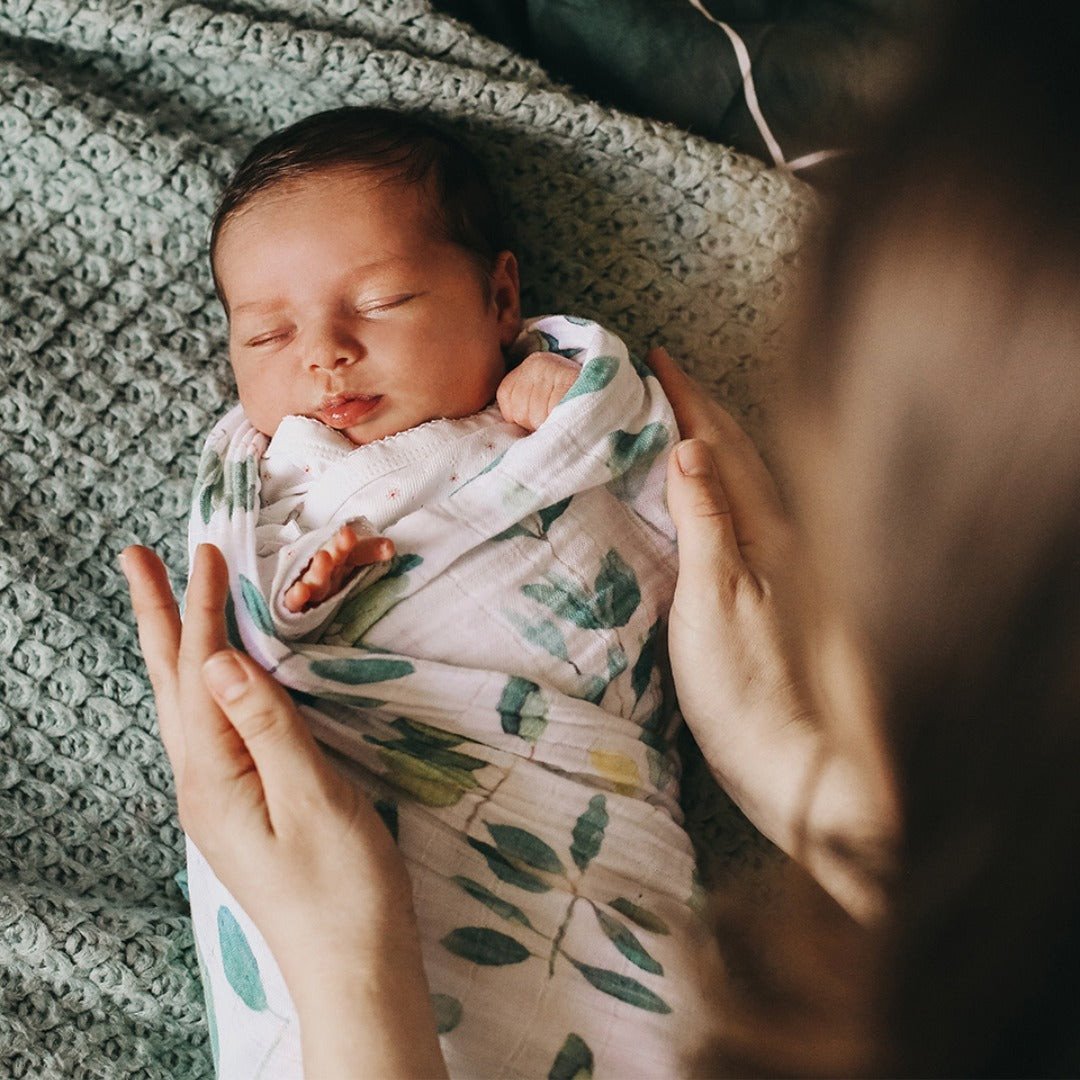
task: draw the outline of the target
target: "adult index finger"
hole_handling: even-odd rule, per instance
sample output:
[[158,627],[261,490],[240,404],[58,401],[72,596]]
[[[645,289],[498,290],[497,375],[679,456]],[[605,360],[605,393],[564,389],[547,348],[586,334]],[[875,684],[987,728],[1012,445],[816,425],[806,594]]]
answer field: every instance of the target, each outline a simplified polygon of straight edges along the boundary
[[183,737],[180,729],[177,705],[177,663],[181,634],[181,622],[178,608],[165,565],[151,549],[140,546],[129,546],[120,553],[120,565],[127,581],[133,612],[136,620],[139,642],[155,697],[162,741],[174,773],[178,775],[183,765]]
[[658,347],[649,351],[646,359],[671,402],[683,439],[698,438],[709,444],[730,509],[740,550],[749,558],[751,549],[766,546],[773,537],[786,537],[790,526],[775,482],[753,442],[730,414],[709,396],[699,383],[681,370],[664,348]]
[[202,666],[210,656],[228,647],[224,613],[229,590],[228,569],[221,552],[211,544],[200,544],[196,552],[185,598],[185,608],[177,668],[178,698],[183,736],[186,771],[178,790],[182,815],[192,808],[184,806],[186,793],[213,792],[214,785],[228,782],[252,766],[241,739],[218,707],[203,680]]
[[214,655],[203,667],[203,677],[230,723],[242,740],[253,765],[253,772],[232,779],[238,795],[245,793],[250,808],[266,814],[271,829],[280,830],[297,806],[310,807],[316,794],[325,788],[327,769],[326,763],[296,705],[281,685],[249,657],[231,649]]

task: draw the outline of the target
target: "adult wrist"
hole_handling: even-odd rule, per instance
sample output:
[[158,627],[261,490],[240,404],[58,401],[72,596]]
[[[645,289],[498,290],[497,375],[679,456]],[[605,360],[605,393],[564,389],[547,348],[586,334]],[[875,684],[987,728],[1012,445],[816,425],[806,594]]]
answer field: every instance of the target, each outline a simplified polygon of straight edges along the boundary
[[294,977],[295,987],[285,972],[297,1011],[306,1074],[324,1080],[351,1080],[355,1076],[404,1077],[441,1077],[446,1075],[417,934],[413,923],[410,933],[389,932],[375,949],[362,950],[347,944],[308,963]]

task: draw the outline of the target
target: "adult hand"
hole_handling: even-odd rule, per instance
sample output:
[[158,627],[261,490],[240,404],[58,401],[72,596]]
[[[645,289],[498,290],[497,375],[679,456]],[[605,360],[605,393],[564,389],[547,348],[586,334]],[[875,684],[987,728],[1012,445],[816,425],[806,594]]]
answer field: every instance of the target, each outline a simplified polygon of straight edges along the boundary
[[[754,445],[733,418],[680,369],[663,349],[652,349],[647,358],[671,402],[684,440],[675,447],[668,465],[668,506],[679,537],[679,573],[669,624],[670,659],[681,711],[716,779],[764,834],[800,861],[853,913],[869,919],[881,906],[880,884],[876,879],[879,846],[893,833],[891,810],[881,799],[879,778],[866,776],[860,764],[838,753],[818,719],[794,628],[797,624],[793,574],[796,556],[795,532],[768,471]],[[862,857],[873,848],[874,860]]]
[[322,755],[288,694],[249,657],[227,648],[224,615],[228,584],[226,563],[217,548],[202,544],[196,555],[182,624],[164,565],[148,548],[130,547],[120,556],[158,709],[161,736],[175,777],[180,822],[220,879],[258,926],[280,966],[300,1017],[305,1070],[310,1076],[399,1075],[445,1076],[421,960],[409,881],[394,842],[371,805]]

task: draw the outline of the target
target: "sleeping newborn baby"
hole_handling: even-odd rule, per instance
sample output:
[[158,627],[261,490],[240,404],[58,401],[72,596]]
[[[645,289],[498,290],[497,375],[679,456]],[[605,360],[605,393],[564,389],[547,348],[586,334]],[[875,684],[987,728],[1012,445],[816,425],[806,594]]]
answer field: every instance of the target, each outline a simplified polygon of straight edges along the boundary
[[[229,318],[229,350],[240,399],[207,439],[196,487],[189,542],[216,542],[230,565],[232,636],[292,691],[327,752],[370,794],[401,849],[411,875],[434,1011],[452,1076],[667,1076],[683,1074],[702,1029],[694,860],[678,809],[673,709],[663,690],[664,625],[676,578],[674,535],[662,498],[666,452],[676,438],[675,420],[657,382],[610,332],[582,318],[550,316],[521,323],[516,262],[502,241],[491,188],[475,159],[456,141],[417,120],[383,110],[343,109],[309,118],[259,143],[229,184],[215,219],[210,247],[217,288]],[[189,889],[220,1076],[301,1077],[298,1022],[273,958],[253,925],[189,843]]]

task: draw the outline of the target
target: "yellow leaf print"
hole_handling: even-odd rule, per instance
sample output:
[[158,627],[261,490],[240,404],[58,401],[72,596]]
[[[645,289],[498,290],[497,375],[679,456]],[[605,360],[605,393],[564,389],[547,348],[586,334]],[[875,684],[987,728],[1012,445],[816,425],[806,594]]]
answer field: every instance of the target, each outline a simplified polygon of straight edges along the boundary
[[641,785],[641,777],[636,763],[625,754],[600,750],[589,750],[589,759],[594,769],[603,777],[611,782],[618,793],[631,796]]

